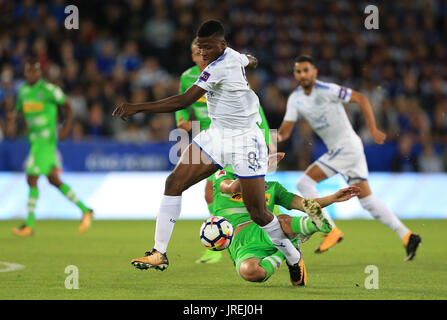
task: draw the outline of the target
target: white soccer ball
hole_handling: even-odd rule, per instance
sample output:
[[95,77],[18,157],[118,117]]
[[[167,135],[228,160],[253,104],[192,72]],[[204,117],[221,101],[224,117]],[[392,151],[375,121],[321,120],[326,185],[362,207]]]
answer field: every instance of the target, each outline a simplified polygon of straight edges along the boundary
[[232,225],[228,220],[223,217],[218,216],[214,216],[207,219],[202,225],[200,231],[200,239],[203,245],[209,249],[215,251],[220,251],[225,249],[229,247],[232,241],[234,231]]

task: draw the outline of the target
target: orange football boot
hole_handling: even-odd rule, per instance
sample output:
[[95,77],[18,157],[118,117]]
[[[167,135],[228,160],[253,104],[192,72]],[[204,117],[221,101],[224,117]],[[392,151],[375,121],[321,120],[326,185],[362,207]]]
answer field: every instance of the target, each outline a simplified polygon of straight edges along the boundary
[[343,232],[337,227],[335,225],[328,234],[326,234],[321,243],[320,246],[315,249],[315,253],[320,253],[324,252],[328,250],[336,244],[342,241],[344,236]]
[[83,215],[81,222],[81,223],[79,226],[79,231],[80,233],[84,233],[86,230],[90,228],[93,217],[93,210],[90,209],[89,211],[84,214]]
[[299,261],[299,262],[293,265],[292,266],[287,263],[288,269],[289,267],[290,280],[293,286],[306,286],[307,284],[307,272],[302,255]]
[[14,228],[10,231],[14,234],[21,237],[29,237],[33,235],[33,230],[28,226],[24,224],[19,227]]
[[168,257],[167,259],[166,253],[164,254],[161,253],[154,248],[150,251],[145,253],[145,256],[141,258],[131,260],[131,264],[136,268],[142,270],[153,268],[158,270],[163,271],[168,268],[169,264]]

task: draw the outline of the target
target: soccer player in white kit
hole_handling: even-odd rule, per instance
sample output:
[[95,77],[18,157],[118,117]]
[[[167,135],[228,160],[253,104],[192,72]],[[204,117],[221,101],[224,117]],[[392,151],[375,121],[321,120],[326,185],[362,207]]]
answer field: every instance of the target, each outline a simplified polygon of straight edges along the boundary
[[209,116],[211,120],[211,127],[197,135],[183,153],[180,160],[166,180],[165,189],[156,223],[154,248],[142,257],[131,261],[135,268],[165,270],[169,265],[166,253],[167,247],[176,221],[180,215],[182,192],[222,168],[231,165],[235,173],[240,179],[244,203],[253,221],[259,225],[269,236],[275,246],[286,256],[291,282],[298,286],[303,280],[304,263],[299,249],[295,248],[282,230],[278,219],[267,209],[265,199],[265,184],[264,177],[267,171],[268,153],[263,134],[256,123],[260,121],[258,97],[250,88],[245,76],[245,67],[257,67],[257,60],[253,56],[240,54],[226,45],[223,25],[217,20],[208,20],[199,27],[197,33],[200,52],[207,65],[196,82],[185,93],[157,101],[138,104],[123,103],[115,108],[112,115],[119,116],[124,120],[129,116],[139,112],[159,113],[176,111],[185,108],[206,94]]
[[[317,80],[317,69],[311,56],[301,56],[295,59],[294,75],[299,85],[289,96],[285,115],[278,133],[278,142],[284,141],[290,137],[296,121],[301,117],[305,119],[326,145],[328,152],[324,154],[308,167],[297,183],[298,190],[306,197],[318,197],[316,184],[338,173],[342,175],[349,185],[355,185],[361,188],[359,199],[361,206],[377,219],[397,233],[402,240],[407,252],[406,260],[412,260],[421,241],[421,237],[413,233],[398,219],[394,213],[372,194],[367,180],[368,176],[368,169],[361,139],[352,128],[342,103],[354,102],[358,104],[364,116],[369,130],[376,144],[383,144],[386,137],[376,126],[373,112],[368,98],[360,93],[333,83],[328,83]],[[336,227],[325,208],[324,213],[333,226],[331,232],[327,234],[315,252],[324,252],[343,239],[343,232]]]

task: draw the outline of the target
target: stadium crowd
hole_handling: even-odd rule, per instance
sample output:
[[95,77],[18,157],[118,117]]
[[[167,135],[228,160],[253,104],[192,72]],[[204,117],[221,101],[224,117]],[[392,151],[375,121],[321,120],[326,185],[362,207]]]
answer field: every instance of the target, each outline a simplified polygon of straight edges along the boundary
[[[398,152],[393,162],[393,171],[447,171],[447,24],[447,2],[440,0],[401,1],[374,1],[380,12],[379,30],[367,30],[364,25],[366,3],[359,1],[238,0],[220,1],[167,0],[91,1],[69,1],[79,7],[79,30],[64,28],[66,2],[59,0],[43,2],[31,0],[14,1],[0,0],[0,140],[24,137],[24,122],[8,121],[9,111],[14,110],[16,90],[23,82],[23,64],[29,54],[37,56],[47,80],[60,86],[67,95],[74,109],[75,120],[71,140],[106,138],[122,141],[167,141],[170,130],[175,127],[174,114],[138,115],[126,123],[111,119],[112,108],[121,101],[139,102],[163,98],[178,92],[180,74],[191,65],[190,44],[201,21],[211,18],[220,19],[228,29],[227,40],[230,46],[241,52],[254,54],[259,60],[258,68],[248,73],[249,84],[259,96],[271,128],[278,128],[284,116],[288,94],[297,86],[292,74],[293,58],[300,54],[310,54],[316,59],[320,80],[338,83],[364,93],[371,101],[379,125],[388,135],[387,141],[398,144]],[[308,165],[313,146],[317,138],[305,122],[299,124],[291,142],[281,148],[295,152],[298,160],[293,163],[294,168],[302,170]],[[366,145],[373,144],[358,107],[346,106],[354,128]]]

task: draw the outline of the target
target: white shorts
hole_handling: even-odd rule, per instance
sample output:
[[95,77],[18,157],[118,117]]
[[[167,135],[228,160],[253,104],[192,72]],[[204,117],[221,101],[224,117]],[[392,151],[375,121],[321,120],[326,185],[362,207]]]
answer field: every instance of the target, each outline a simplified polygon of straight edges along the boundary
[[201,149],[208,157],[212,161],[221,169],[231,165],[236,176],[240,178],[251,178],[265,176],[268,168],[268,152],[263,133],[257,126],[253,128],[245,130],[235,129],[219,129],[212,126],[208,129],[203,131],[193,139],[193,143]]
[[314,163],[318,165],[328,177],[330,177],[338,173],[342,175],[349,185],[357,183],[363,180],[367,180],[368,174],[368,169],[366,159],[362,145],[358,146],[345,146],[332,150],[330,150],[317,159]]

